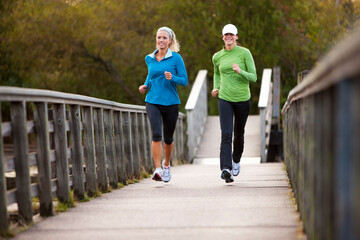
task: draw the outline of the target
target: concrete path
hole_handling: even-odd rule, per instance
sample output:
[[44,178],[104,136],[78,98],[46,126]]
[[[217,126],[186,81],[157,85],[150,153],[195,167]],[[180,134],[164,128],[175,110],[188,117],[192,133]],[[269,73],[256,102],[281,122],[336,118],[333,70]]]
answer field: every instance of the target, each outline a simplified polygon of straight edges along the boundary
[[[219,117],[217,116],[209,116],[206,121],[204,130],[199,147],[194,160],[194,163],[199,164],[219,164],[220,147],[221,135]],[[241,161],[243,163],[260,163],[260,115],[250,115],[248,118],[245,129],[244,152]]]
[[[283,163],[260,164],[241,162],[241,174],[230,184],[226,184],[220,178],[219,159],[213,153],[206,156],[210,161],[199,161],[200,164],[188,164],[171,168],[172,178],[169,183],[158,182],[148,179],[104,195],[89,202],[81,203],[76,207],[38,223],[27,231],[20,234],[14,239],[19,240],[33,239],[40,240],[79,240],[104,239],[108,240],[131,239],[141,240],[178,239],[196,240],[205,239],[246,239],[288,240],[302,238],[298,233],[299,221],[291,199],[291,193]],[[209,152],[216,148],[208,147]]]
[[18,235],[15,239],[57,240],[124,239],[150,240],[159,239],[228,239],[235,238],[244,240],[249,239],[266,239],[283,240],[297,239],[298,218],[290,198],[290,191],[282,162],[273,164],[253,164],[243,165],[240,174],[232,184],[226,184],[220,178],[220,171],[216,165],[183,165],[172,168],[172,180],[167,184],[148,179],[104,195],[89,202],[81,203],[76,207],[40,222],[27,231]]

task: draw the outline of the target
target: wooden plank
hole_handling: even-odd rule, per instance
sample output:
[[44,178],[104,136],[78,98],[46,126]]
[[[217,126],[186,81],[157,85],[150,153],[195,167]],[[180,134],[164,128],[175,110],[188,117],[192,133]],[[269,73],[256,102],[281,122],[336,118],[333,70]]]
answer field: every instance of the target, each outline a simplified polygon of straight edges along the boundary
[[[7,191],[7,199],[8,205],[15,203],[16,203],[16,189],[11,190]],[[38,183],[33,183],[30,185],[31,197],[33,198],[39,196],[39,187]],[[57,181],[56,179],[52,179],[51,183],[51,187],[52,197],[56,197],[57,187]]]
[[35,119],[35,125],[37,141],[37,158],[39,186],[40,216],[52,216],[53,214],[52,194],[51,187],[51,174],[50,151],[49,131],[48,116],[48,108],[47,103],[40,102],[35,104],[36,106],[36,110],[34,115]]
[[131,125],[131,121],[130,112],[123,112],[123,118],[122,125],[124,136],[123,134],[124,143],[123,141],[124,147],[124,153],[125,159],[127,179],[132,179],[134,176],[133,164],[132,145],[132,138]]
[[28,137],[26,127],[26,106],[25,102],[11,102],[11,118],[13,138],[14,147],[16,178],[16,184],[17,188],[16,195],[18,206],[19,215],[24,221],[28,223],[32,222],[32,204],[30,190],[30,178],[28,158]]
[[[352,191],[356,190],[358,195],[360,191],[359,183],[353,182],[354,176],[360,173],[354,172],[353,169],[356,165],[356,161],[360,160],[354,158],[355,148],[359,148],[359,146],[354,146],[352,141],[356,141],[353,135],[356,134],[356,127],[354,127],[360,123],[355,123],[355,115],[357,111],[353,107],[353,98],[357,93],[353,92],[354,86],[350,80],[339,82],[336,88],[336,102],[335,109],[338,110],[335,116],[336,118],[336,125],[334,135],[336,138],[335,179],[335,203],[336,215],[334,216],[337,229],[338,239],[356,239],[355,234],[359,223],[352,222],[352,215],[358,202],[352,205],[352,197],[356,194]],[[357,186],[354,190],[352,186]]]
[[67,152],[67,142],[66,125],[66,121],[65,104],[53,104],[54,126],[55,151],[56,161],[56,173],[58,186],[57,187],[57,197],[60,202],[68,203],[70,200],[69,172],[69,168]]
[[266,151],[266,108],[261,108],[260,111],[260,137],[261,145],[260,143],[261,148],[260,153],[261,151],[261,162],[266,162],[266,156],[267,158]]
[[[3,137],[0,137],[0,232],[5,232],[7,231],[9,226],[8,221],[7,205],[6,192],[6,183],[4,167],[4,152]],[[0,123],[2,122],[2,115],[0,114]],[[0,132],[2,132],[2,124],[0,124],[0,128]],[[0,105],[0,113],[1,113],[1,103]]]
[[177,154],[178,152],[177,145],[177,122],[176,124],[173,135],[173,147],[172,154],[170,159],[170,163],[172,166],[174,162],[177,161],[177,156],[178,158]]
[[352,104],[351,108],[353,113],[354,128],[353,135],[352,147],[353,155],[353,164],[352,171],[349,175],[353,176],[352,181],[352,188],[349,190],[352,192],[351,199],[351,208],[353,209],[352,213],[351,222],[352,228],[354,231],[354,239],[360,239],[360,228],[357,226],[360,221],[360,207],[358,203],[360,202],[360,178],[359,174],[360,170],[360,147],[359,149],[360,143],[360,75],[355,79],[352,80],[354,85],[352,89]]
[[115,140],[116,158],[117,164],[118,181],[123,184],[125,185],[126,183],[126,170],[125,161],[123,140],[122,123],[122,113],[119,111],[115,111],[114,114],[114,124]]
[[96,155],[97,169],[98,185],[101,191],[108,191],[108,180],[106,162],[105,146],[104,131],[103,113],[103,109],[101,108],[95,110],[94,119],[95,141]]
[[274,118],[273,120],[273,124],[271,125],[277,125],[278,129],[280,125],[280,106],[281,108],[280,101],[280,93],[281,83],[280,72],[280,68],[279,66],[275,66],[273,69],[273,110],[272,117]]
[[141,171],[140,173],[146,169],[146,158],[145,160],[146,154],[146,150],[147,152],[146,145],[146,141],[147,139],[145,138],[146,134],[144,130],[145,130],[144,114],[142,113],[137,113],[138,125],[138,137],[139,155],[139,159],[141,168],[140,171]]
[[107,169],[108,173],[109,181],[110,186],[115,189],[118,187],[117,168],[117,163],[115,160],[115,150],[114,135],[113,118],[113,114],[112,110],[105,110],[104,113],[104,124],[106,148]]
[[[11,158],[4,159],[5,161],[4,165],[5,171],[6,172],[16,171],[15,170],[14,157],[9,157]],[[29,166],[36,166],[37,164],[37,152],[29,153]],[[55,150],[50,150],[50,162],[54,162],[56,161]],[[71,151],[69,148],[67,151],[67,156],[70,157],[71,155]]]
[[81,118],[80,105],[70,105],[70,127],[71,141],[72,163],[72,173],[74,181],[73,190],[74,190],[74,194],[79,200],[84,199],[85,195],[84,177],[83,162],[82,136],[81,131]]
[[146,118],[146,126],[147,142],[147,146],[148,152],[147,156],[149,167],[147,170],[148,172],[152,172],[153,170],[153,165],[154,167],[152,156],[151,146],[152,142],[152,135],[150,123],[147,117]]
[[138,117],[136,112],[131,112],[131,123],[132,143],[132,149],[133,161],[133,165],[134,177],[139,180],[141,171],[139,148],[139,136],[138,121]]
[[83,123],[84,145],[84,154],[86,169],[86,191],[89,196],[94,196],[97,190],[96,179],[96,166],[95,149],[95,145],[94,138],[95,140],[94,132],[93,109],[92,107],[83,107]]
[[184,127],[184,120],[182,117],[180,120],[180,132],[181,136],[180,134],[181,148],[181,157],[183,163],[184,161],[185,163],[186,159],[185,153],[186,145],[184,137],[185,132]]
[[146,122],[147,120],[144,112],[139,115],[140,119],[140,139],[141,143],[140,144],[141,149],[140,151],[141,153],[142,165],[145,171],[147,172],[149,168],[148,153],[148,147],[147,128],[147,124]]
[[5,123],[1,123],[2,127],[2,132],[1,130],[2,136],[3,137],[7,137],[11,136],[11,122],[3,122]]

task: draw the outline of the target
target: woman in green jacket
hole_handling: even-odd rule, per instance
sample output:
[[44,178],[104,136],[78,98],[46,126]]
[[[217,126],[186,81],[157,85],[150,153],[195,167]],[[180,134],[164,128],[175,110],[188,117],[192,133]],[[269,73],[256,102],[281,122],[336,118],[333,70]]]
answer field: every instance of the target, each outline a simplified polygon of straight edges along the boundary
[[[237,176],[240,171],[240,160],[243,152],[244,144],[244,136],[245,126],[250,110],[250,93],[249,82],[256,82],[257,78],[255,64],[251,52],[247,49],[237,45],[238,35],[237,28],[231,24],[226,24],[222,31],[222,39],[225,45],[223,49],[214,54],[213,58],[214,70],[214,85],[211,93],[213,97],[218,97],[218,104],[221,132],[220,161],[221,177],[227,183],[234,182],[233,176]],[[232,136],[234,132],[233,151],[232,153]]]

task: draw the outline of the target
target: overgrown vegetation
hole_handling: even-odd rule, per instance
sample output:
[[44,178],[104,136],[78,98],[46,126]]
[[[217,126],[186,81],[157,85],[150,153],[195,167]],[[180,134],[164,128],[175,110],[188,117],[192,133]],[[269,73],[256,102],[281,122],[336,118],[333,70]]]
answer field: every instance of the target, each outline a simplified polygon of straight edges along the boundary
[[[79,0],[6,0],[0,2],[0,84],[4,85],[47,89],[75,93],[132,104],[143,104],[144,96],[138,93],[138,86],[144,82],[147,74],[145,55],[151,53],[155,47],[155,33],[159,27],[166,25],[174,29],[181,44],[181,52],[188,71],[190,83],[186,88],[178,88],[182,103],[182,110],[198,70],[206,68],[209,72],[209,91],[212,87],[212,55],[222,48],[221,29],[226,23],[233,23],[238,27],[240,43],[251,50],[256,63],[259,81],[252,85],[252,113],[256,112],[262,70],[266,67],[282,66],[282,102],[284,102],[290,89],[296,85],[296,74],[300,71],[312,68],[318,59],[349,30],[354,28],[359,18],[360,6],[359,1],[351,0],[338,1],[334,0],[203,0],[196,1],[190,0],[107,0],[101,1]],[[217,114],[216,100],[209,97],[209,114]]]

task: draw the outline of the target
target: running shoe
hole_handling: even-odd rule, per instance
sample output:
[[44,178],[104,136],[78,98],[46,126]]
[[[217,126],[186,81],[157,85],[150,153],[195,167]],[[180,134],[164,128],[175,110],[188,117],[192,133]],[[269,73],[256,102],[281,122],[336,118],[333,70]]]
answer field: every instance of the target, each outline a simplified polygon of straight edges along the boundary
[[240,172],[240,162],[236,163],[233,161],[232,162],[232,170],[231,172],[233,176],[238,176]]
[[232,175],[231,176],[231,171],[228,169],[223,169],[221,174],[221,178],[224,180],[225,180],[226,183],[230,183],[234,181],[234,179]]
[[165,161],[164,159],[162,162],[163,169],[162,180],[167,183],[168,182],[171,180],[170,166],[171,165],[167,166],[164,165]]
[[156,181],[162,181],[162,176],[163,170],[159,167],[160,168],[156,168],[153,174],[152,179]]

